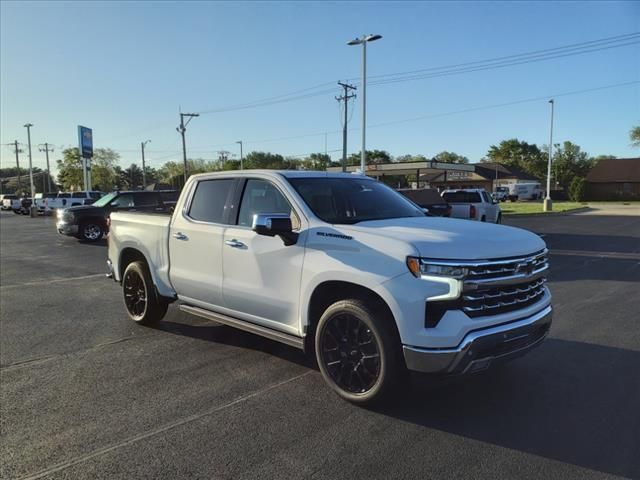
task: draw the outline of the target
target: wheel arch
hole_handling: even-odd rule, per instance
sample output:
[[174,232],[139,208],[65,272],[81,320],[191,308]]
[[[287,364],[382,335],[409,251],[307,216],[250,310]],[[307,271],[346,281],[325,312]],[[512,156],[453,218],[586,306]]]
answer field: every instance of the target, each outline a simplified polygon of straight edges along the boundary
[[143,252],[137,248],[133,247],[126,247],[120,252],[117,265],[119,282],[122,283],[123,276],[126,269],[129,264],[136,261],[141,261],[147,266],[156,290],[157,294],[168,302],[172,302],[176,300],[175,295],[169,295],[161,290],[158,286],[159,285],[157,275],[154,269],[150,268],[151,264]]
[[317,285],[314,289],[310,297],[307,305],[306,320],[305,350],[310,352],[313,348],[315,327],[323,313],[329,306],[338,301],[348,299],[359,299],[364,301],[373,303],[376,309],[380,309],[386,313],[393,323],[393,328],[397,336],[397,340],[400,341],[400,337],[394,315],[392,309],[379,293],[365,286],[342,280],[327,280]]

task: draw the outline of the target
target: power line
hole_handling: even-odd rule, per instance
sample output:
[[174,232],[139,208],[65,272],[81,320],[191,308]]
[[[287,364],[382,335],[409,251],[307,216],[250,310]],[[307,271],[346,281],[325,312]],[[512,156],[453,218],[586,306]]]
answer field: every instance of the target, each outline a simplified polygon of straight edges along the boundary
[[405,123],[427,119],[472,112],[509,106],[525,103],[551,99],[552,98],[575,95],[597,91],[637,84],[640,84],[640,80],[632,81],[586,89],[554,94],[552,94],[524,99],[501,103],[468,108],[454,111],[426,115],[370,125],[373,128]]
[[[552,48],[476,61],[437,67],[431,67],[422,69],[378,75],[369,78],[378,79],[371,81],[368,85],[378,85],[446,76],[494,69],[523,64],[543,61],[623,47],[640,43],[640,31],[626,34],[609,37]],[[219,113],[268,106],[310,98],[330,93],[332,90],[311,91],[328,84],[324,83],[309,88],[244,104],[204,110],[200,113]],[[310,92],[302,95],[298,94],[305,91]],[[357,81],[353,82],[358,85]]]
[[513,66],[539,62],[542,61],[567,57],[585,53],[591,53],[616,48],[633,45],[640,43],[640,38],[639,40],[616,45],[594,48],[578,52],[549,55],[536,58],[534,57],[507,62],[495,63],[475,67],[454,69],[426,74],[406,76],[397,78],[392,78],[371,82],[370,85],[383,85],[395,83],[441,77],[481,71],[491,70]]
[[607,44],[615,42],[625,41],[638,38],[640,32],[634,32],[632,33],[620,35],[566,45],[558,47],[538,50],[522,53],[469,62],[437,67],[431,67],[409,71],[386,74],[375,75],[370,77],[372,79],[380,79],[390,77],[451,69],[463,67],[467,67],[482,64],[527,57],[556,52],[563,50],[572,50],[580,48],[593,47],[597,44]]

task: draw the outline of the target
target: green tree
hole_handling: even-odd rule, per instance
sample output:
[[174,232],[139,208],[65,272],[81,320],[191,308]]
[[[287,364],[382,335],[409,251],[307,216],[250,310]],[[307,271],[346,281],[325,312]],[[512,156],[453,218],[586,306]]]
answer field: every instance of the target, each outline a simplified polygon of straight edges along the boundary
[[513,138],[501,142],[498,146],[492,145],[487,153],[486,158],[482,161],[488,161],[516,167],[533,176],[540,179],[546,177],[546,171],[547,159],[543,153],[536,144],[532,144]]
[[576,176],[572,180],[569,187],[569,197],[572,201],[577,202],[581,202],[584,200],[586,192],[586,182],[585,178]]
[[434,156],[434,160],[445,163],[450,163],[465,164],[469,163],[469,159],[467,157],[457,154],[453,152],[443,151]]
[[566,191],[575,177],[585,177],[591,168],[593,164],[587,153],[581,150],[579,146],[569,141],[564,141],[562,146],[557,145],[552,161],[552,177],[558,182],[562,188]]
[[[393,161],[392,157],[387,151],[381,150],[367,150],[366,153],[367,164],[376,164],[389,163]],[[361,159],[361,154],[360,152],[354,153],[348,156],[346,162],[347,165],[360,165]]]
[[395,158],[395,161],[399,163],[416,162],[424,162],[429,160],[423,155],[419,154],[418,155],[404,154],[406,155],[402,155]]
[[[117,183],[116,167],[119,160],[119,155],[112,150],[107,148],[103,149],[94,149],[94,156],[91,162],[92,188],[107,191],[112,190]],[[64,190],[80,190],[84,187],[83,182],[82,162],[80,156],[78,147],[66,149],[62,151],[62,158],[56,161],[58,168],[58,181]]]
[[332,165],[331,157],[327,154],[319,153],[313,153],[301,161],[301,165],[307,170],[314,170],[323,171]]
[[125,188],[129,190],[133,189],[137,189],[141,187],[143,183],[142,169],[138,166],[133,163],[126,169],[120,170],[119,174],[120,180],[119,185],[121,185]]
[[244,169],[290,169],[295,162],[285,158],[281,155],[268,152],[253,151],[246,155],[244,159]]
[[630,139],[632,143],[631,144],[633,147],[640,148],[640,125],[632,128],[629,133]]

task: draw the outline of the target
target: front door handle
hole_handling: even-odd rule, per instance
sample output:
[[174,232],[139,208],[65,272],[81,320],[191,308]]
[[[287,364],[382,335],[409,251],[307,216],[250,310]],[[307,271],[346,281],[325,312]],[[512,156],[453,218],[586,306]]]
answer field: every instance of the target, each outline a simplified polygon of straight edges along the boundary
[[180,240],[188,240],[188,237],[184,234],[181,232],[177,232],[173,234],[173,236],[174,238]]
[[226,245],[231,247],[234,248],[245,248],[246,246],[245,244],[241,242],[234,239],[230,240],[226,240],[225,243]]

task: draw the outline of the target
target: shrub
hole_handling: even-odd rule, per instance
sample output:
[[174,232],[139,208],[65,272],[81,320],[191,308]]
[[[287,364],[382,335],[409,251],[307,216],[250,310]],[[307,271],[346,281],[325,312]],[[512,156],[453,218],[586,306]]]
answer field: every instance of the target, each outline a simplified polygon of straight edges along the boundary
[[586,182],[585,178],[581,177],[574,177],[570,184],[569,189],[569,196],[571,201],[577,202],[581,202],[584,200],[586,192]]

